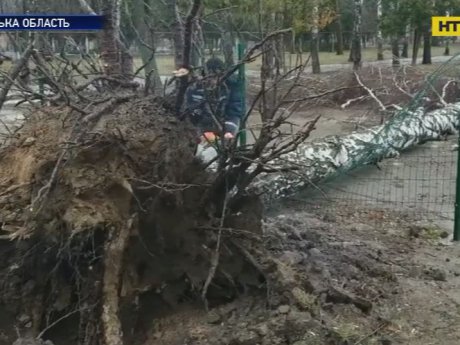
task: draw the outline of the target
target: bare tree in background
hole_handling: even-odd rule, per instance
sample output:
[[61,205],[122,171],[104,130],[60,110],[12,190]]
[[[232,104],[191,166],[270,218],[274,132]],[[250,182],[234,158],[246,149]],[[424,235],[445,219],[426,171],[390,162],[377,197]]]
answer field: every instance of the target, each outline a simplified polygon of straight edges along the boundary
[[121,0],[105,0],[102,8],[102,12],[105,17],[105,27],[101,35],[101,58],[103,62],[104,72],[108,75],[122,75],[122,61],[121,50],[119,44],[120,37],[119,33],[120,17],[120,8]]
[[362,0],[354,0],[354,17],[353,34],[351,48],[350,57],[353,64],[353,69],[358,70],[361,66],[361,60],[362,56],[361,47],[361,38],[362,34],[361,30],[362,16]]
[[[224,60],[227,66],[229,66],[233,65],[235,61],[234,60],[233,48],[235,44],[235,36],[233,30],[229,30],[222,32],[222,36],[221,40],[222,50],[224,56]],[[230,29],[231,26],[231,17],[227,18],[227,25]]]
[[86,0],[78,0],[78,2],[81,8],[87,13],[92,15],[96,15],[96,14],[92,8],[87,2]]
[[382,0],[377,0],[377,60],[382,60],[384,59],[383,52],[383,38],[381,26],[382,10]]
[[409,50],[410,32],[410,25],[406,25],[405,31],[404,34],[403,46],[401,54],[402,59],[403,58],[408,58],[409,56]]
[[130,18],[130,22],[135,29],[136,33],[136,39],[141,57],[143,66],[145,66],[145,70],[146,84],[153,84],[152,89],[158,91],[162,89],[162,82],[160,76],[155,54],[156,46],[154,28],[152,24],[153,11],[152,2],[149,0],[133,0],[132,2],[133,8],[132,13],[127,13]]
[[432,63],[431,54],[431,39],[432,41],[431,34],[431,25],[429,24],[424,26],[423,37],[423,55],[422,64],[430,64]]
[[[111,76],[119,76],[128,79],[132,77],[133,71],[133,58],[121,40],[120,35],[121,0],[103,0],[101,13],[106,17],[106,25],[100,36],[101,59],[103,60],[104,74]],[[80,7],[86,12],[94,15],[96,13],[86,0],[78,0]]]
[[340,0],[336,0],[336,11],[337,15],[336,24],[337,47],[336,48],[337,55],[343,55],[344,53],[343,31],[342,25],[341,10],[341,5]]
[[312,36],[311,41],[311,49],[312,71],[313,74],[320,74],[319,46],[319,0],[313,0],[312,19],[312,27],[311,32]]
[[177,0],[167,0],[168,8],[169,13],[173,15],[174,20],[171,24],[171,29],[173,40],[174,50],[174,54],[175,66],[178,67],[183,63],[184,58],[183,54],[184,48],[184,24],[182,18],[180,14],[178,5]]
[[192,35],[192,41],[191,64],[194,66],[204,66],[205,62],[205,44],[203,28],[203,23],[202,19],[204,11],[204,7],[202,3],[199,9],[196,17],[193,23],[192,30],[193,30]]
[[420,29],[416,27],[414,30],[413,46],[412,51],[412,60],[411,64],[414,66],[415,66],[417,61],[419,49],[420,47],[422,35]]
[[392,66],[399,66],[400,64],[400,56],[399,49],[400,45],[399,42],[399,38],[398,36],[394,36],[392,39],[391,43],[392,51]]
[[[447,56],[451,55],[450,54],[450,49],[449,45],[450,37],[445,37],[445,47],[444,54],[442,55]],[[450,12],[448,11],[446,11],[445,15],[448,16],[450,16]]]

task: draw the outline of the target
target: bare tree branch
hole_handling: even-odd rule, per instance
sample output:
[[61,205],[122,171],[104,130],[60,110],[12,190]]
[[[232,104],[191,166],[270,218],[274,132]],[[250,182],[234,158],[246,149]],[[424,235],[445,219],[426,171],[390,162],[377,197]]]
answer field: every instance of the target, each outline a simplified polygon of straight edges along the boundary
[[[201,0],[194,0],[186,19],[184,27],[184,38],[183,57],[182,65],[186,68],[190,69],[191,57],[192,42],[193,26],[193,22],[197,15],[201,6]],[[181,111],[183,104],[185,96],[186,91],[188,86],[188,82],[187,77],[183,77],[179,79],[179,87],[177,91],[175,106],[176,114],[179,115]]]
[[12,68],[8,78],[5,82],[0,91],[0,109],[1,109],[6,99],[8,93],[14,82],[19,75],[22,70],[26,65],[29,59],[34,51],[34,42],[32,42],[27,48],[23,54],[23,55],[16,63]]

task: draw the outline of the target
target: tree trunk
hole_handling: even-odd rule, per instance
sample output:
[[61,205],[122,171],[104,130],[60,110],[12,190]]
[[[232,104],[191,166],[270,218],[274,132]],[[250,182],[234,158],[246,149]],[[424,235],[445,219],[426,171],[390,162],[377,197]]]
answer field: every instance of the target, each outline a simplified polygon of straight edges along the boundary
[[278,35],[275,42],[275,65],[277,78],[281,73],[286,73],[287,71],[286,67],[285,54],[285,50],[284,35]]
[[296,44],[297,40],[295,32],[293,32],[289,45],[290,49],[290,54],[292,55],[297,53],[296,48]]
[[183,39],[184,33],[184,28],[182,19],[180,15],[177,0],[169,0],[168,4],[170,14],[175,18],[171,26],[171,30],[173,38],[174,52],[174,56],[175,64],[176,68],[180,67],[183,63],[184,56],[183,58],[184,43]]
[[[449,43],[450,37],[446,37],[444,38],[445,40],[445,45],[444,56],[449,56],[450,54],[450,50]],[[445,14],[447,17],[450,16],[450,12],[448,11],[447,10]]]
[[205,54],[205,44],[202,26],[203,24],[201,18],[204,10],[204,6],[200,6],[197,17],[193,24],[193,42],[191,59],[193,67],[204,66],[206,60]]
[[[275,37],[268,40],[261,49],[265,52],[262,55],[261,80],[265,82],[274,79],[275,75],[276,53],[276,37]],[[275,15],[276,14],[272,13],[265,23],[265,28],[262,21],[262,17],[259,17],[259,27],[260,37],[264,37],[266,31],[270,32],[271,28],[276,27]],[[263,8],[264,2],[259,0],[258,3],[260,13],[263,13]],[[266,103],[273,102],[273,100],[266,97],[267,101]]]
[[406,38],[403,43],[403,45],[401,55],[402,58],[408,58],[409,56],[408,52],[409,44],[408,40]]
[[421,36],[420,31],[417,27],[414,31],[414,39],[412,57],[412,65],[415,66],[417,62],[418,54],[421,41]]
[[320,74],[319,46],[319,26],[318,28],[319,15],[318,0],[314,1],[312,14],[313,18],[313,22],[311,34],[312,34],[311,41],[311,46],[312,72],[314,74]]
[[449,56],[450,54],[449,39],[448,37],[445,41],[445,49],[444,54],[445,56]]
[[[37,33],[36,36],[36,48],[37,52],[40,56],[40,57],[44,58],[47,54],[45,46],[45,38],[46,40],[44,33]],[[45,86],[46,78],[40,70],[37,71],[38,76],[37,80],[38,92],[43,98],[45,94]],[[41,103],[43,106],[44,102],[42,98]]]
[[341,11],[340,0],[336,0],[336,10],[337,14],[336,27],[336,34],[337,42],[336,49],[337,55],[343,55],[344,53],[343,29],[342,26]]
[[121,73],[124,79],[125,78],[132,79],[134,67],[134,61],[133,57],[126,46],[123,45],[121,41],[119,41],[121,54]]
[[424,31],[423,36],[424,43],[423,52],[423,57],[422,64],[430,64],[432,63],[431,56],[431,34],[429,29],[428,29]]
[[121,51],[119,43],[119,26],[120,0],[105,0],[103,6],[102,12],[105,17],[105,27],[101,35],[101,58],[103,62],[104,74],[112,76],[122,76],[122,62]]
[[382,60],[384,59],[383,50],[383,37],[381,27],[382,7],[382,0],[378,0],[377,3],[377,60]]
[[[26,79],[21,75],[26,72],[28,77],[30,73],[28,66],[28,62],[30,58],[34,51],[34,46],[32,42],[24,52],[21,58],[14,63],[10,70],[8,74],[8,78],[5,80],[0,89],[0,109],[1,109],[7,98],[8,93],[18,77],[20,79]],[[25,87],[28,83],[24,80],[19,80]]]
[[[202,0],[193,0],[191,4],[190,8],[186,16],[185,21],[183,25],[183,31],[184,33],[182,37],[183,46],[182,57],[181,65],[186,68],[190,68],[191,62],[191,54],[193,47],[193,25],[200,11],[202,4]],[[184,103],[187,89],[189,85],[187,75],[177,79],[175,101],[175,109],[176,115],[182,120],[186,118],[186,114],[182,113]],[[177,16],[180,20],[180,16],[176,5],[176,18]]]
[[265,169],[280,172],[259,175],[250,187],[251,191],[263,196],[265,202],[290,196],[319,182],[337,175],[346,173],[354,169],[375,163],[382,159],[396,156],[400,152],[422,143],[432,140],[439,140],[447,134],[454,134],[455,130],[459,128],[460,103],[453,103],[444,108],[426,113],[423,108],[396,114],[392,121],[381,126],[375,127],[363,132],[340,137],[334,137],[321,141],[300,144],[295,151],[286,154],[266,164]]
[[361,66],[361,37],[362,33],[361,32],[362,10],[362,0],[354,0],[354,17],[353,34],[351,48],[351,52],[350,56],[353,63],[353,69],[358,70]]
[[409,26],[406,26],[406,29],[404,38],[402,51],[401,56],[403,58],[408,58],[409,56],[408,52],[409,48],[410,33],[410,29]]
[[119,316],[120,308],[120,291],[122,283],[123,264],[124,253],[129,242],[129,238],[132,227],[132,220],[129,220],[125,227],[113,230],[105,246],[104,253],[104,272],[102,286],[102,291],[103,295],[102,302],[102,315],[101,315],[104,339],[105,344],[109,345],[124,345],[123,338],[122,324]]
[[399,46],[399,38],[396,37],[392,39],[392,66],[398,66],[400,65]]
[[146,4],[150,5],[149,0],[133,0],[133,22],[137,31],[137,42],[143,65],[145,66],[145,77],[150,79],[146,81],[154,91],[159,92],[162,90],[162,84],[155,56],[155,40],[154,33],[149,31],[149,28],[146,23],[151,20],[150,6],[145,6]]
[[274,44],[273,40],[268,40],[265,44],[263,48],[264,50],[264,54],[263,52],[262,56],[261,79],[266,81],[274,78],[274,67],[275,61],[274,56],[275,58],[274,49]]
[[234,60],[234,51],[233,49],[235,45],[235,38],[232,31],[229,30],[223,34],[222,39],[222,49],[225,63],[228,66],[234,65],[235,61]]
[[86,0],[78,0],[78,2],[81,8],[88,14],[92,15],[96,15],[96,14],[92,8],[88,3]]

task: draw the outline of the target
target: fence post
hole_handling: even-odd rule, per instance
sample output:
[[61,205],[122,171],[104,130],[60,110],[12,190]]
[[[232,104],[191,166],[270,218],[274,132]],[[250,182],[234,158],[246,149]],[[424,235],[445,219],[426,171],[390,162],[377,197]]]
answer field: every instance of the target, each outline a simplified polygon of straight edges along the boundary
[[[454,225],[453,240],[455,241],[459,241],[460,239],[460,134],[458,138],[457,159],[457,165],[456,186],[455,211]],[[459,115],[460,118],[460,112],[458,115]]]
[[[245,68],[245,64],[240,64],[239,69],[239,76],[240,88],[242,96],[242,109],[243,117],[246,118],[246,87]],[[246,120],[241,123],[239,138],[240,146],[245,146],[247,141],[246,132]],[[239,63],[244,58],[245,50],[245,44],[240,41],[238,44],[238,57]]]

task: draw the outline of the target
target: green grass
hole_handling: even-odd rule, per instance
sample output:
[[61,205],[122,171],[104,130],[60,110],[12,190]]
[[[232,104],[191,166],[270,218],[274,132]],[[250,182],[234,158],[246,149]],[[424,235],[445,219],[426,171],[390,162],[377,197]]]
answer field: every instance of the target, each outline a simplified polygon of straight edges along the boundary
[[[347,64],[348,62],[349,51],[345,51],[344,55],[338,55],[334,52],[320,52],[319,56],[321,65],[340,64]],[[171,75],[175,68],[174,63],[174,57],[171,55],[157,55],[156,58],[157,64],[161,75]],[[377,52],[375,47],[363,49],[362,54],[362,62],[370,62],[377,61]],[[261,58],[259,58],[254,61],[247,64],[247,69],[251,71],[259,71],[261,66]],[[285,58],[286,64],[293,67],[296,63],[298,55],[286,53]],[[432,56],[442,56],[444,52],[444,47],[432,47]],[[450,52],[451,56],[457,53],[460,53],[460,44],[456,44],[450,46]],[[387,48],[384,51],[384,59],[391,59],[391,50]],[[142,65],[140,57],[135,57],[134,64],[136,69]],[[0,67],[1,70],[6,70],[12,65],[8,62],[4,62]],[[309,58],[309,53],[304,53],[302,56],[302,62]],[[421,48],[419,51],[419,57],[423,53]],[[411,46],[409,51],[411,54]]]
[[[334,52],[320,52],[319,56],[321,65],[340,64],[348,64],[349,51],[345,51],[344,55],[338,55]],[[173,56],[165,55],[157,55],[157,64],[161,75],[169,75],[174,69],[174,63]],[[362,60],[365,62],[370,62],[377,61],[377,51],[375,47],[363,49],[362,54]],[[260,70],[261,64],[261,59],[259,58],[252,62],[247,64],[247,70],[257,71]],[[286,64],[294,66],[296,62],[297,55],[286,53],[285,58]],[[432,56],[442,56],[444,52],[444,47],[432,47]],[[460,53],[460,45],[451,45],[450,50],[451,56],[457,53]],[[390,49],[384,49],[384,59],[391,59],[392,57]],[[135,62],[136,67],[141,66],[141,60],[136,57]],[[303,62],[308,59],[309,53],[304,53],[302,57]],[[419,51],[419,57],[422,57],[422,48]],[[410,54],[411,50],[409,50]]]

